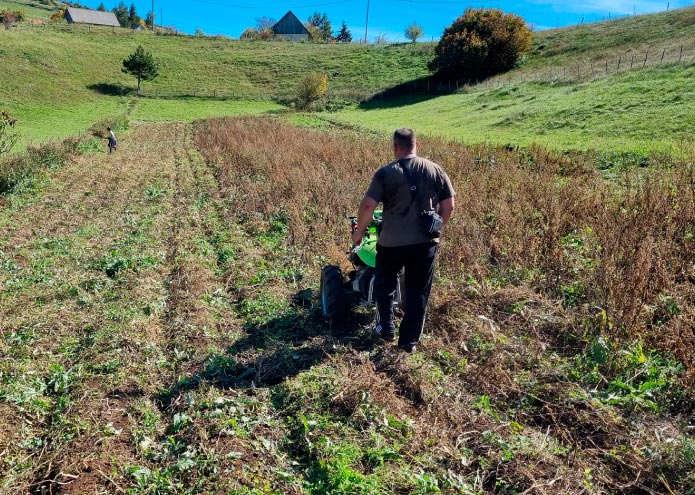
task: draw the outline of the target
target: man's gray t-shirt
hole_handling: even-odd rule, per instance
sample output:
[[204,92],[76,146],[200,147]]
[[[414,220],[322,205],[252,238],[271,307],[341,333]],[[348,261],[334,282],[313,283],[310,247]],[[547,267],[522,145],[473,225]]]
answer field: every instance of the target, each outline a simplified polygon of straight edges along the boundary
[[[420,214],[422,210],[438,210],[439,202],[453,197],[455,193],[449,178],[438,164],[420,157],[413,157],[390,163],[379,169],[375,174],[366,195],[377,202],[383,202],[383,223],[378,243],[385,247],[396,247],[424,243],[433,241],[423,231]],[[407,167],[409,177],[419,193],[418,204],[415,204],[403,167]]]

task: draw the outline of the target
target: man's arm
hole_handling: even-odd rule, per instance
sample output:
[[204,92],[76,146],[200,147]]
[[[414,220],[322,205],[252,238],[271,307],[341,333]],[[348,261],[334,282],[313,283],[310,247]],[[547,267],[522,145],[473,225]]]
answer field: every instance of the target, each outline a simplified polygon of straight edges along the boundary
[[444,224],[448,222],[454,210],[455,206],[455,201],[453,196],[449,198],[444,200],[439,203],[439,213],[443,220]]
[[356,230],[352,233],[352,239],[356,246],[361,243],[365,231],[372,219],[375,210],[378,204],[379,203],[369,196],[365,196],[360,205],[358,210]]

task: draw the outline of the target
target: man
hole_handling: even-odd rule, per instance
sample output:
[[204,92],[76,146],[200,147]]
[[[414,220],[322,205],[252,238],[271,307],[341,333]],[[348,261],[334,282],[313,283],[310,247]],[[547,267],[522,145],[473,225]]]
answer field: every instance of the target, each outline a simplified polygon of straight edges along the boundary
[[116,149],[117,143],[116,137],[114,132],[113,131],[110,127],[106,127],[109,134],[108,141],[109,154],[111,154]]
[[393,302],[399,272],[405,268],[405,301],[404,316],[399,328],[398,347],[407,352],[414,352],[423,332],[427,304],[433,279],[436,254],[440,239],[428,236],[422,226],[421,211],[437,211],[446,225],[455,207],[454,197],[455,193],[448,177],[441,167],[435,163],[417,156],[417,144],[414,131],[406,128],[396,130],[393,137],[393,149],[396,160],[382,167],[376,172],[359,208],[356,229],[352,237],[354,244],[359,244],[378,204],[383,202],[383,221],[377,247],[374,290],[377,307],[376,324],[373,331],[381,338],[391,342],[395,337]]

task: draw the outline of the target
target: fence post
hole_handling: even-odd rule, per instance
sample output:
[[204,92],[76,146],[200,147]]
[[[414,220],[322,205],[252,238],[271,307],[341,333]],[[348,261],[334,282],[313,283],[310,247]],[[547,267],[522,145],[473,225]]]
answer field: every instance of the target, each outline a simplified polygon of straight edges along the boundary
[[663,63],[664,58],[666,49],[664,47],[662,54],[660,63]]
[[683,51],[683,46],[681,45],[680,49],[680,53],[678,62],[681,62]]
[[617,66],[617,70],[619,73],[621,62],[621,56],[620,54]]
[[643,67],[645,67],[647,62],[648,56],[648,49],[647,52],[645,54],[645,58],[643,63]]
[[634,54],[632,54],[631,59],[630,65],[630,69],[634,68],[633,67],[634,58]]

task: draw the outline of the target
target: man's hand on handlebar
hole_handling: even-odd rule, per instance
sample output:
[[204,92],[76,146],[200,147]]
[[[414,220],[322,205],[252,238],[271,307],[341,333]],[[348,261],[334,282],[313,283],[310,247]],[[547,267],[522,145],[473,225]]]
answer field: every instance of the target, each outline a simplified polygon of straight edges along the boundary
[[355,246],[359,246],[361,243],[364,235],[364,231],[363,230],[361,231],[357,229],[353,231],[352,236],[352,240]]

